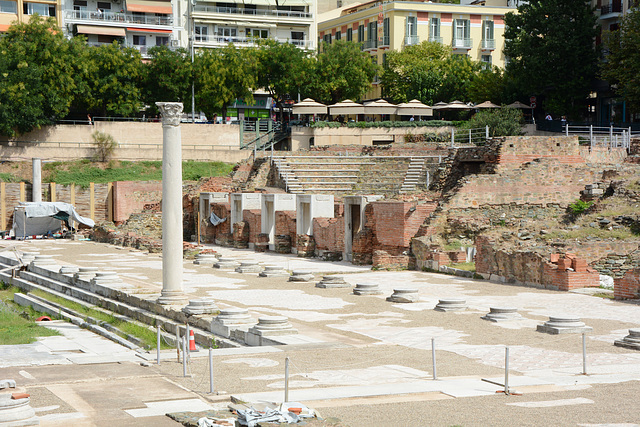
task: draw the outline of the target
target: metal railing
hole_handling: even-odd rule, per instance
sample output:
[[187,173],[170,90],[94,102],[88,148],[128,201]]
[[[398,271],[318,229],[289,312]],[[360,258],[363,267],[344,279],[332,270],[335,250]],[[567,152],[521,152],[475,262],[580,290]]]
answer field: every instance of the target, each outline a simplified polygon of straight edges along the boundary
[[379,44],[381,46],[389,46],[390,44],[390,37],[388,36],[383,36]]
[[365,50],[370,49],[374,49],[378,47],[378,40],[366,40],[364,43],[364,48]]
[[483,128],[463,129],[451,129],[451,137],[450,144],[452,148],[466,146],[483,145],[489,138],[489,127],[487,126]]
[[439,37],[434,36],[430,36],[428,40],[431,42],[443,43],[443,38],[438,36]]
[[564,132],[566,136],[578,136],[582,142],[588,142],[592,148],[598,147],[613,148],[624,148],[628,149],[630,146],[630,138],[640,136],[640,131],[634,134],[631,127],[626,128],[610,126],[608,127],[595,126],[591,125],[585,126],[580,126],[564,125]]
[[[253,37],[227,36],[211,35],[212,36],[204,35],[196,36],[195,43],[198,44],[216,44],[223,45],[231,43],[243,46],[257,46],[260,39]],[[312,42],[309,40],[286,40],[282,41],[277,39],[273,39],[281,43],[289,43],[299,47],[308,48],[312,48]]]
[[495,39],[482,39],[482,41],[481,48],[487,50],[491,49],[495,49],[496,44]]
[[193,10],[196,12],[227,14],[235,14],[255,16],[268,16],[290,18],[313,18],[311,13],[296,11],[289,11],[273,10],[258,8],[254,9],[242,8],[222,7],[216,6],[196,5]]
[[124,12],[118,12],[102,11],[104,12],[81,10],[64,10],[66,21],[79,20],[96,22],[108,22],[128,24],[137,24],[152,25],[171,26],[173,23],[173,19],[170,15],[164,16],[158,16],[150,14],[140,15]]
[[419,44],[419,37],[416,35],[407,35],[409,36],[405,36],[405,45],[414,45]]
[[464,48],[469,49],[472,47],[473,41],[471,38],[454,38],[452,41],[452,47],[455,48]]
[[601,6],[601,15],[604,15],[612,13],[618,13],[622,12],[622,1],[620,0],[611,0],[609,4]]

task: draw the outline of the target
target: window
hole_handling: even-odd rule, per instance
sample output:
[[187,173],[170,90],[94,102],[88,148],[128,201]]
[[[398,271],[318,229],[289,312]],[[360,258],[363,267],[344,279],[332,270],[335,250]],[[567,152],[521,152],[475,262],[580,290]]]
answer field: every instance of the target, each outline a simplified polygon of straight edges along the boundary
[[364,42],[364,25],[359,25],[358,30],[358,42]]
[[341,40],[341,31],[337,31],[335,36],[335,40]]
[[169,44],[169,37],[167,36],[156,36],[156,46],[168,46]]
[[111,3],[105,2],[97,2],[97,8],[103,11],[110,11],[111,9]]
[[133,38],[133,45],[138,46],[146,46],[146,36],[136,35],[134,35]]
[[377,21],[373,21],[368,24],[368,29],[367,42],[365,43],[365,47],[366,49],[370,49],[377,48]]
[[208,41],[208,27],[206,26],[200,26],[196,25],[195,28],[195,41],[205,42]]
[[56,6],[52,4],[27,3],[26,3],[23,3],[23,13],[27,15],[32,15],[37,13],[42,16],[47,16],[56,17]]
[[494,21],[483,21],[483,28],[482,35],[483,33],[482,45],[482,49],[495,49],[494,30]]
[[268,29],[247,29],[247,36],[249,37],[265,39],[269,37],[269,33]]
[[491,69],[492,62],[492,58],[491,55],[481,55],[481,62],[484,69]]
[[[371,59],[373,64],[376,65],[378,65],[378,60],[377,56],[373,56]],[[374,75],[373,83],[378,83],[379,81],[379,75],[376,73],[375,77]]]
[[219,41],[232,42],[236,41],[237,33],[237,28],[223,27],[218,27],[217,30],[216,35],[218,36],[219,40]]
[[17,14],[17,2],[13,1],[0,0],[0,13],[8,13]]
[[305,33],[301,31],[292,31],[291,34],[291,39],[292,43],[298,46],[302,46],[304,45]]
[[348,27],[346,35],[346,40],[349,41],[353,41],[353,29]]
[[471,48],[470,31],[470,21],[465,19],[456,19],[455,22],[454,32],[453,47],[456,48]]
[[383,68],[387,68],[387,53],[383,53],[382,58],[382,64]]
[[442,40],[440,36],[440,18],[431,18],[430,22],[430,26],[429,41],[438,42],[442,43]]
[[97,38],[98,43],[105,44],[112,44],[115,40],[116,42],[117,38],[113,36],[107,35],[98,35]]
[[257,10],[257,6],[255,5],[249,4],[245,4],[244,7],[244,13],[247,14],[253,14],[255,15]]
[[410,16],[406,18],[406,31],[405,44],[408,45],[418,44],[419,40],[417,34],[417,17]]
[[87,1],[85,0],[75,0],[73,4],[74,11],[86,11],[87,9]]
[[325,43],[330,44],[331,44],[331,34],[325,34],[323,40]]
[[390,43],[390,19],[388,18],[384,18],[383,23],[383,36],[382,45],[387,47]]

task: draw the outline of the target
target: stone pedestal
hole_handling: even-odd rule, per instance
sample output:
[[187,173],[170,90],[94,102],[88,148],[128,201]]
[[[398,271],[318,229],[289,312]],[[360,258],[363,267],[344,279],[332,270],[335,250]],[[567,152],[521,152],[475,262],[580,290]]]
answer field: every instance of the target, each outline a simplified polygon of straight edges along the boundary
[[315,287],[322,288],[349,288],[352,286],[344,280],[343,276],[331,275],[326,275],[328,276],[323,276],[323,278],[320,282],[316,283]]
[[387,301],[398,303],[411,303],[419,301],[419,294],[417,289],[413,288],[398,288],[394,290],[392,295],[386,298]]
[[79,270],[80,269],[76,266],[62,266],[59,271],[60,274],[68,274],[75,275]]
[[271,342],[264,339],[266,338],[287,335],[298,334],[297,330],[293,328],[286,317],[278,316],[266,316],[258,318],[258,324],[249,329],[246,334],[245,343],[250,346],[256,346],[263,345],[264,342]]
[[259,273],[260,278],[261,277],[288,277],[290,276],[289,272],[288,272],[281,267],[280,266],[272,265],[267,265],[263,271]]
[[105,271],[101,272],[99,271],[95,273],[95,276],[91,280],[91,284],[104,285],[110,284],[123,283],[116,272],[109,271]]
[[238,267],[240,266],[240,262],[239,262],[232,258],[222,257],[218,259],[218,261],[212,266],[221,270],[233,270]]
[[379,289],[379,285],[375,283],[358,283],[354,289],[352,294],[359,295],[379,295],[383,292]]
[[481,318],[488,321],[497,322],[502,322],[509,321],[518,320],[523,317],[518,313],[516,308],[490,307],[490,312]]
[[261,233],[257,235],[256,241],[254,246],[254,250],[257,252],[265,252],[268,250],[269,244],[269,234],[263,233]]
[[235,269],[236,272],[241,273],[259,273],[263,271],[263,267],[256,261],[241,261],[239,266]]
[[30,399],[29,395],[24,393],[24,389],[16,387],[15,381],[11,380],[2,380],[0,383],[0,426],[30,426],[39,424],[39,420],[35,413],[34,409],[30,405]]
[[199,265],[213,266],[218,260],[215,254],[211,253],[206,253],[204,254],[197,254],[194,261],[194,264]]
[[198,299],[190,300],[187,306],[182,309],[182,313],[183,312],[188,315],[201,315],[212,314],[218,311],[218,308],[215,304],[214,300],[210,298],[200,298]]
[[565,315],[560,315],[556,316],[550,316],[548,321],[541,325],[537,325],[537,331],[552,334],[579,333],[587,333],[592,331],[592,328],[587,326],[576,317]]
[[79,267],[78,272],[74,274],[74,280],[78,280],[89,281],[93,278],[98,271],[98,267]]
[[52,256],[53,255],[35,255],[34,259],[30,263],[36,266],[47,266],[56,265],[56,263]]
[[249,328],[257,323],[249,314],[247,309],[231,307],[220,310],[219,315],[214,318],[211,323],[211,333],[228,338],[233,338],[244,343],[246,333]]
[[311,272],[304,270],[293,270],[292,274],[289,278],[289,281],[294,282],[308,282],[312,280],[313,280],[314,276]]
[[275,235],[275,252],[282,254],[287,254],[291,253],[291,235]]
[[462,299],[456,299],[451,298],[447,299],[443,299],[439,300],[439,303],[435,306],[434,310],[439,311],[445,312],[454,311],[463,311],[467,309],[466,301]]
[[615,340],[613,345],[617,346],[635,350],[640,350],[640,329],[629,329],[629,335],[625,336],[622,340]]

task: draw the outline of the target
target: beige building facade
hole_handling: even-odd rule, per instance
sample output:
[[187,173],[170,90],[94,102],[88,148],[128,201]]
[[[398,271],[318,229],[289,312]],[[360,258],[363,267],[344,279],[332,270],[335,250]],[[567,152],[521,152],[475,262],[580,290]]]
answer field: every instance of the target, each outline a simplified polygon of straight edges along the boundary
[[61,0],[55,0],[51,1],[45,0],[32,1],[20,0],[0,0],[0,33],[6,32],[11,24],[18,22],[28,22],[32,15],[37,14],[44,17],[52,17],[56,19],[58,25],[62,25],[62,13]]

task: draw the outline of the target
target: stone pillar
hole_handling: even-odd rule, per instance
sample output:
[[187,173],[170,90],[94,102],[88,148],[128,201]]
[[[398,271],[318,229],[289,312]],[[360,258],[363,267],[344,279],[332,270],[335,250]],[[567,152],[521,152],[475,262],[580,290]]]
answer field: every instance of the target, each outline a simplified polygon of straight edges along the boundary
[[162,204],[162,235],[163,285],[161,295],[156,301],[160,304],[182,304],[185,300],[182,285],[183,242],[182,203],[182,165],[180,120],[183,109],[183,103],[163,102],[156,102],[162,116],[163,136],[162,189],[163,193]]
[[32,158],[32,202],[42,202],[41,179],[41,158]]

